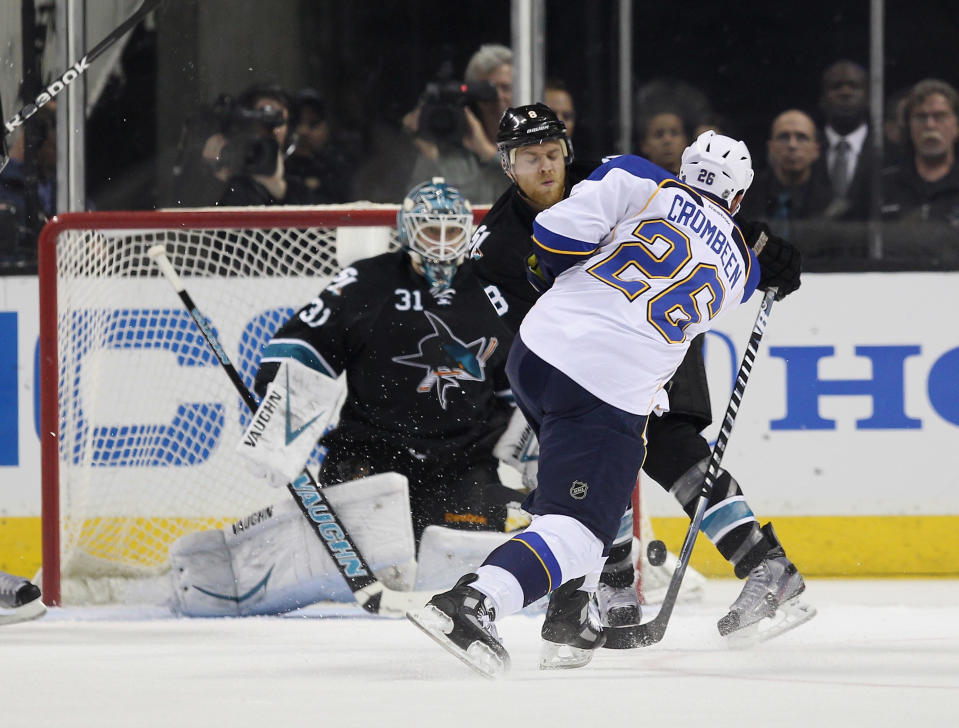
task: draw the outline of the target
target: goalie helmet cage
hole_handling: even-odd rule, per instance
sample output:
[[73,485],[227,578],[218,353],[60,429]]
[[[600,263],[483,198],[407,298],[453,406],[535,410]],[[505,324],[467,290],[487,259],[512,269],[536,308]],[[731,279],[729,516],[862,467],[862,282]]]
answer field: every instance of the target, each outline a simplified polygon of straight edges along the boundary
[[[47,603],[154,603],[165,592],[167,551],[174,539],[198,529],[222,527],[277,500],[279,494],[246,472],[234,454],[234,446],[250,415],[182,306],[146,255],[149,247],[162,243],[247,385],[251,387],[261,347],[281,323],[320,291],[338,270],[358,259],[398,248],[395,226],[398,205],[359,204],[347,206],[71,213],[58,216],[44,227],[39,242],[41,432],[43,591]],[[487,208],[474,211],[478,221]]]

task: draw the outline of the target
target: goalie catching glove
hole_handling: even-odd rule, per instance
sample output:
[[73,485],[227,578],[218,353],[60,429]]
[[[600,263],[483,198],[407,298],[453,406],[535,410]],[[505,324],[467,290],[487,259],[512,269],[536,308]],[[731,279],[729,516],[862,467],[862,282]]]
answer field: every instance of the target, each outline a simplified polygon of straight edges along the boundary
[[800,250],[784,239],[773,234],[765,223],[742,220],[737,217],[737,222],[743,233],[745,241],[755,252],[760,266],[760,279],[757,287],[761,290],[777,289],[775,300],[779,301],[799,288],[802,263]]
[[340,382],[318,372],[295,360],[285,360],[280,366],[274,379],[268,386],[266,393],[237,446],[237,451],[246,458],[252,470],[263,475],[273,487],[280,487],[294,480],[303,469],[318,440],[337,416],[345,396],[345,389]]

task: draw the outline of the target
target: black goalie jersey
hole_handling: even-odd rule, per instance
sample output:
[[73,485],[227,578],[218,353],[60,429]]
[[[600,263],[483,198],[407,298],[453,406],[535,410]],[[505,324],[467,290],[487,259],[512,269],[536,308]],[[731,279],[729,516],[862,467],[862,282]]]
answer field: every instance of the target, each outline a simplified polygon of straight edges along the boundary
[[348,393],[337,428],[321,440],[325,445],[406,450],[418,460],[460,461],[488,457],[509,418],[512,398],[504,369],[512,336],[499,318],[505,304],[496,286],[479,281],[468,262],[459,268],[450,288],[434,296],[425,278],[412,269],[408,253],[400,251],[362,260],[339,272],[326,288],[280,328],[265,347],[255,385],[262,392],[284,358],[293,358],[333,378],[346,371]]

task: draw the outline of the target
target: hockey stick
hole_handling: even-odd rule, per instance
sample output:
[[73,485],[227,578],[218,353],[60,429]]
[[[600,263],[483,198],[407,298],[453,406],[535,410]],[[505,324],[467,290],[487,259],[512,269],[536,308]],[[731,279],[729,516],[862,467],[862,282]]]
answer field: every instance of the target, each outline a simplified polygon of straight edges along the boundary
[[674,571],[658,614],[649,622],[637,625],[605,628],[606,640],[604,647],[612,649],[625,649],[647,646],[658,643],[663,638],[672,612],[677,600],[682,581],[688,565],[695,542],[701,527],[707,505],[718,475],[720,465],[768,319],[776,292],[774,288],[766,292],[752,330],[718,438],[713,449],[696,509],[688,530]]
[[[6,141],[7,132],[5,131],[0,137],[0,172],[2,172],[9,160],[8,148],[7,139]],[[0,97],[0,119],[3,119],[3,112],[2,97]]]
[[[139,9],[61,75],[41,92],[34,101],[24,106],[10,119],[5,122],[4,137],[15,130],[89,68],[91,63],[108,48],[140,22],[146,15],[157,7],[164,0],[144,0]],[[0,169],[6,159],[0,159]]]
[[[433,593],[403,592],[388,588],[374,576],[372,570],[353,541],[348,531],[308,469],[304,467],[303,471],[287,487],[346,582],[360,606],[370,613],[402,616],[410,609],[422,607]],[[182,280],[167,257],[165,247],[161,244],[149,248],[147,255],[158,267],[176,292],[225,372],[251,412],[255,412],[260,404],[244,383],[216,336],[209,321],[201,314],[186,289]]]

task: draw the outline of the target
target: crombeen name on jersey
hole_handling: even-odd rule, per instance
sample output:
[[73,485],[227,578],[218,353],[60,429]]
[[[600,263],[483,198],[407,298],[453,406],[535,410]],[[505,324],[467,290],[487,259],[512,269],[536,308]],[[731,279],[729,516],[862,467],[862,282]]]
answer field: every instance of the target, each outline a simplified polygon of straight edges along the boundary
[[716,225],[712,224],[701,207],[680,194],[676,194],[673,199],[667,219],[684,226],[696,233],[710,248],[713,252],[719,255],[723,263],[723,270],[731,286],[735,286],[742,273],[742,267],[733,254],[733,249],[724,233]]

